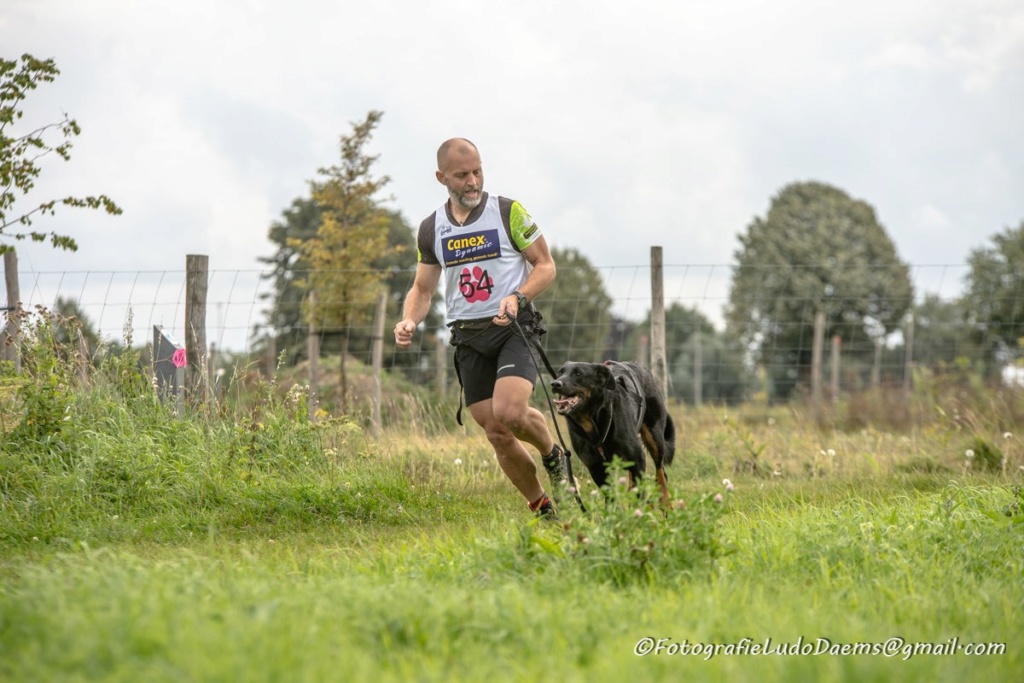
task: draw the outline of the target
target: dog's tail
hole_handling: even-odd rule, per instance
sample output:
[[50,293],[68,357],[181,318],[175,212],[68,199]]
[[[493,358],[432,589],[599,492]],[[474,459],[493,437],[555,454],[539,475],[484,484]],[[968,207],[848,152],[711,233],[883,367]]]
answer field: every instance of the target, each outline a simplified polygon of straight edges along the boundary
[[676,443],[675,445],[676,432],[674,423],[672,419],[671,415],[666,414],[666,422],[664,436],[665,437],[666,451],[663,458],[664,465],[670,465],[673,461]]

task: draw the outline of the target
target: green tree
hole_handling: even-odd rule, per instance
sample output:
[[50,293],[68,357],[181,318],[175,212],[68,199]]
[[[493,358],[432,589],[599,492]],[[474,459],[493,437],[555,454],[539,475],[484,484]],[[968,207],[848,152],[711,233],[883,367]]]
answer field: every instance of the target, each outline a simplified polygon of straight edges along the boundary
[[379,193],[390,180],[388,176],[374,177],[371,170],[378,157],[367,154],[365,148],[382,116],[381,112],[371,111],[363,122],[352,124],[353,132],[340,138],[340,164],[318,170],[319,179],[311,182],[312,196],[321,210],[321,219],[315,236],[303,242],[294,243],[309,264],[309,277],[302,283],[316,294],[316,306],[304,306],[309,320],[314,321],[318,330],[337,330],[341,334],[339,400],[341,412],[347,411],[347,385],[346,362],[352,327],[368,320],[373,314],[377,295],[381,290],[386,273],[372,268],[373,261],[389,254],[388,237],[391,217],[380,205]]
[[[264,350],[268,337],[272,336],[277,353],[284,353],[288,363],[293,363],[306,356],[308,324],[303,315],[302,306],[310,276],[310,267],[300,245],[316,237],[321,220],[321,209],[313,198],[296,198],[270,228],[267,236],[276,249],[273,255],[258,259],[270,267],[264,278],[272,282],[272,289],[261,297],[271,305],[263,311],[266,318],[254,331],[253,349]],[[415,271],[409,255],[415,253],[415,233],[399,212],[387,210],[388,224],[387,245],[383,253],[372,260],[368,267],[383,274],[388,291],[387,314],[389,320],[397,318]],[[420,358],[414,353],[397,353],[392,335],[385,335],[385,367],[392,369],[400,368],[416,381],[423,379],[419,374]],[[368,358],[373,336],[363,327],[349,328],[349,347],[351,354]],[[323,333],[322,350],[326,352],[340,351],[342,334],[334,332]],[[435,304],[426,320],[426,329],[435,331],[443,327],[442,314]],[[440,301],[440,294],[435,292],[435,303]],[[427,356],[432,364],[434,357],[432,352]],[[424,342],[436,339],[428,335]],[[426,368],[429,377],[433,370]]]
[[[416,239],[414,231],[398,211],[385,210],[388,221],[387,245],[381,254],[370,262],[370,268],[381,274],[387,294],[386,318],[394,321],[399,318],[406,294],[411,286],[415,272]],[[424,359],[428,367],[422,368],[419,354],[407,353],[396,353],[397,349],[393,335],[384,334],[384,366],[392,369],[401,368],[416,382],[424,380],[419,370],[425,369],[429,376],[433,376],[434,350],[438,330],[444,329],[443,312],[440,308],[441,297],[440,292],[435,291],[432,306],[424,322],[425,335],[423,339],[424,347],[431,350]],[[352,354],[369,358],[373,337],[368,327],[352,327],[348,345]]]
[[913,362],[916,366],[927,367],[940,373],[963,363],[962,359],[972,358],[980,359],[982,354],[976,340],[965,323],[969,316],[968,307],[964,299],[944,301],[934,294],[926,294],[922,302],[914,306]]
[[[714,327],[709,319],[696,308],[689,308],[678,302],[672,302],[665,310],[665,341],[666,357],[670,363],[681,351],[694,333],[699,332],[710,335],[715,335]],[[651,328],[651,317],[649,311],[644,319],[634,328],[623,349],[625,359],[637,359],[640,353],[641,338],[646,338],[644,343],[648,345]]]
[[[738,342],[732,342],[716,331],[711,321],[695,307],[688,307],[679,302],[672,302],[665,310],[665,345],[669,376],[669,392],[674,397],[689,402],[694,400],[695,353],[700,352],[702,369],[702,401],[738,403],[744,398],[748,380],[742,350]],[[650,312],[635,327],[623,347],[624,359],[634,359],[640,356],[641,337],[648,345],[651,327]],[[648,359],[640,359],[647,364]]]
[[556,281],[536,299],[536,306],[541,313],[548,332],[542,338],[543,345],[552,362],[556,366],[567,360],[594,362],[601,360],[607,345],[607,339],[612,318],[611,311],[612,300],[605,288],[599,272],[592,266],[587,258],[576,249],[562,249],[555,247],[550,250],[557,269]]
[[700,357],[701,397],[702,402],[735,405],[746,399],[749,390],[754,386],[756,379],[745,367],[743,350],[739,343],[713,331],[709,332],[702,329],[698,334],[692,334],[677,350],[669,364],[670,390],[673,396],[692,404],[695,399],[696,355]]
[[766,367],[776,397],[786,399],[797,385],[809,380],[815,314],[822,310],[826,315],[826,339],[839,334],[845,354],[870,357],[883,338],[898,328],[914,297],[907,264],[900,260],[893,244],[868,203],[853,199],[840,189],[821,183],[809,182],[788,185],[773,199],[766,218],[756,217],[740,240],[726,315],[731,333],[738,335],[755,360]]
[[84,352],[87,358],[92,358],[99,348],[101,342],[99,334],[81,307],[78,301],[70,298],[58,297],[55,302],[53,311],[57,317],[54,332],[54,340],[61,348],[72,348]]
[[272,334],[278,354],[283,352],[294,361],[305,353],[305,336],[308,326],[303,316],[302,305],[309,276],[309,265],[302,251],[301,245],[315,237],[321,221],[321,209],[312,197],[295,199],[289,208],[283,211],[280,219],[273,222],[268,233],[269,240],[277,247],[272,256],[259,258],[260,262],[269,266],[270,270],[263,277],[272,281],[273,289],[261,297],[270,302],[270,307],[264,311],[267,321],[259,327],[269,328],[264,336],[255,331],[257,346],[266,343],[265,336]]
[[1018,341],[1024,334],[1024,220],[1019,226],[994,235],[991,239],[993,245],[973,250],[968,258],[967,292],[966,297],[969,309],[968,323],[975,331],[976,339],[982,346],[988,360],[992,361],[990,371],[994,373],[997,367],[1015,358],[1019,350]]
[[[61,199],[49,199],[26,209],[15,209],[16,200],[30,193],[42,171],[41,161],[53,154],[68,162],[73,138],[81,133],[78,123],[66,114],[58,121],[46,124],[23,133],[14,132],[15,124],[23,118],[22,105],[28,94],[40,84],[54,81],[60,73],[52,59],[40,60],[27,53],[18,60],[0,59],[0,236],[17,240],[29,239],[39,242],[49,240],[54,248],[77,251],[77,244],[72,237],[54,232],[46,233],[31,228],[36,217],[54,214],[58,205],[102,209],[111,214],[120,214],[121,210],[109,197],[102,195],[80,197],[68,196]],[[11,249],[10,245],[0,243],[0,254]]]

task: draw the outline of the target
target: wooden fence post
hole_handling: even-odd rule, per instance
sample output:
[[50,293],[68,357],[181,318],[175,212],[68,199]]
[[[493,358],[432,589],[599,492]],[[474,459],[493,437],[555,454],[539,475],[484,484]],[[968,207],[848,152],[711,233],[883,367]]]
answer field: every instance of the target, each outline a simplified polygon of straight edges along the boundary
[[380,435],[382,425],[381,420],[382,378],[384,332],[386,315],[387,295],[383,288],[377,296],[371,357],[373,378],[372,383],[372,413],[371,422],[373,435],[376,437]]
[[822,391],[822,370],[823,350],[826,316],[824,311],[820,310],[815,313],[813,338],[811,376],[813,408],[816,418],[821,407]]
[[873,390],[879,389],[881,384],[881,366],[883,347],[883,342],[881,338],[875,341],[874,356],[871,377],[871,386]]
[[664,298],[663,279],[662,246],[651,246],[651,295],[652,299],[651,316],[651,371],[664,396],[668,397],[667,364],[666,355]]
[[436,338],[435,355],[435,384],[437,392],[441,396],[447,395],[447,382],[448,378],[447,355],[447,348],[448,344],[439,333]]
[[905,362],[903,382],[903,390],[906,396],[909,398],[912,388],[913,353],[914,335],[914,320],[913,315],[908,316],[905,340]]
[[0,336],[0,360],[12,361],[16,373],[20,372],[21,364],[19,343],[20,339],[20,296],[17,254],[12,248],[4,253],[5,284],[7,293],[6,300],[6,312],[7,322],[5,334]]
[[217,371],[219,364],[219,354],[215,343],[211,342],[209,345],[209,353],[207,363],[207,378],[210,389],[210,394],[216,399],[218,390],[217,383]]
[[699,321],[695,324],[694,341],[694,367],[693,372],[694,380],[694,404],[698,409],[702,404],[702,381],[703,369],[702,346],[700,326]]
[[77,338],[76,374],[79,381],[84,384],[89,381],[90,353],[89,346],[81,330],[76,328],[75,331]]
[[268,381],[273,379],[276,373],[277,365],[276,338],[273,328],[269,328],[267,339],[267,349],[264,368],[265,376]]
[[318,391],[319,371],[318,367],[320,351],[319,329],[316,323],[317,307],[317,296],[315,290],[309,292],[308,302],[309,328],[307,342],[307,347],[309,359],[309,403],[308,408],[309,420],[316,422],[316,414],[318,407]]
[[831,356],[831,385],[832,401],[836,403],[839,399],[840,381],[841,351],[841,337],[835,334],[832,339]]
[[186,370],[186,386],[189,399],[195,402],[208,400],[209,382],[206,377],[205,369],[207,360],[206,319],[209,257],[205,255],[186,255],[185,343],[187,363]]

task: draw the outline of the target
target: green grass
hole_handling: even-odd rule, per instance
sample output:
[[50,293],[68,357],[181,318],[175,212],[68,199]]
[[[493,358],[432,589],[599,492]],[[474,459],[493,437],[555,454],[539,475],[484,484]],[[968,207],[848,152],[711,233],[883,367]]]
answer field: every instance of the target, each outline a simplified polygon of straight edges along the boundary
[[[309,425],[301,397],[266,394],[240,414],[221,415],[198,410],[178,420],[137,384],[97,382],[65,396],[56,384],[27,404],[36,429],[14,428],[0,438],[0,680],[23,681],[585,681],[656,680],[767,681],[1020,680],[1024,670],[1024,498],[1016,436],[1000,442],[1010,461],[997,471],[972,470],[959,453],[965,434],[936,428],[900,437],[877,432],[825,433],[785,419],[749,423],[721,413],[679,414],[681,454],[670,474],[674,497],[687,503],[666,513],[618,487],[605,496],[583,487],[589,515],[566,503],[558,524],[537,523],[497,467],[479,429],[449,433],[391,432],[376,441],[345,420]],[[836,647],[901,638],[906,643],[1005,643],[1005,653],[985,655],[843,655],[634,654],[643,638],[659,639],[668,652],[686,644]]]
[[[247,516],[224,509],[207,527],[173,527],[129,515],[79,526],[79,536],[111,538],[101,543],[77,538],[4,539],[0,601],[0,677],[10,680],[288,681],[347,680],[527,680],[542,676],[560,680],[679,680],[1011,680],[1024,669],[1021,647],[1022,533],[1012,488],[999,481],[952,483],[929,477],[878,480],[767,482],[739,479],[715,527],[726,552],[714,561],[679,568],[667,563],[619,582],[586,558],[565,553],[591,521],[569,508],[561,525],[535,525],[496,475],[439,475],[419,496],[413,482],[370,459],[358,459],[349,472],[375,500],[363,508],[312,504],[302,485],[278,487],[269,497],[284,497],[284,503],[255,502]],[[670,643],[807,642],[880,642],[899,636],[908,642],[1006,642],[1002,656],[876,656],[635,656],[632,649],[647,635]],[[721,488],[718,481],[696,480],[676,487],[684,499]],[[406,510],[400,516],[369,513],[398,499]],[[339,491],[325,486],[322,498]]]

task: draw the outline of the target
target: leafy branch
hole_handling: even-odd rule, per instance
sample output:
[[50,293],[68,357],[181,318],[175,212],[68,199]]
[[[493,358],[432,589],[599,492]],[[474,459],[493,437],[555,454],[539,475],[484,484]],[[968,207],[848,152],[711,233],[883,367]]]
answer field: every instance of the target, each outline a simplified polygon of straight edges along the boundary
[[[53,59],[39,60],[26,53],[18,60],[0,59],[0,238],[41,242],[49,240],[53,247],[73,251],[77,250],[77,243],[71,236],[29,229],[6,230],[14,226],[30,227],[38,217],[55,215],[58,206],[94,209],[101,209],[112,215],[118,215],[123,212],[108,195],[72,196],[44,201],[33,207],[20,212],[14,208],[17,200],[24,197],[34,188],[42,170],[39,161],[54,153],[65,161],[69,161],[74,138],[82,133],[78,123],[65,113],[61,120],[43,125],[23,135],[9,136],[8,129],[25,116],[21,106],[30,91],[36,89],[40,83],[53,82],[60,73]],[[11,249],[10,245],[0,244],[0,254]],[[56,135],[61,140],[56,144],[51,144],[50,139]]]

